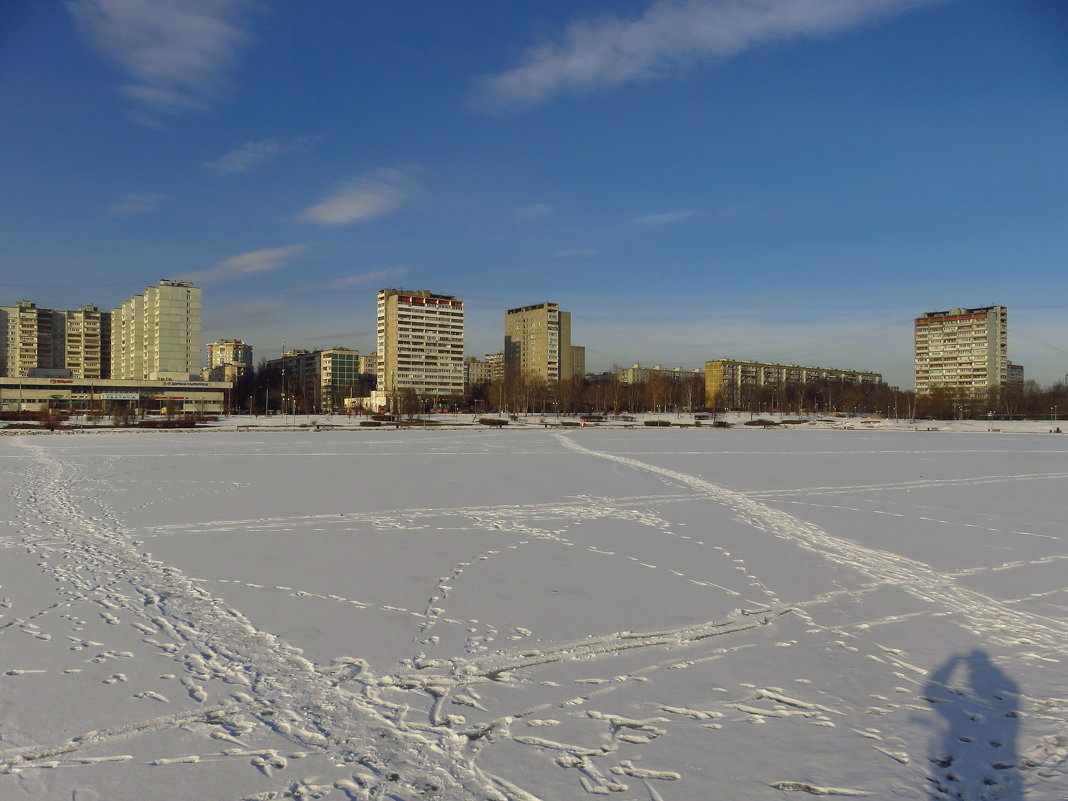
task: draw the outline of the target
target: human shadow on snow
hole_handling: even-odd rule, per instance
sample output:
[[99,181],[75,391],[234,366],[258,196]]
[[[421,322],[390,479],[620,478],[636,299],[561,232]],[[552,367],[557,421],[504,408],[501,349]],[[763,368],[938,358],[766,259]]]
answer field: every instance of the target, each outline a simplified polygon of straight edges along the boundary
[[930,749],[929,798],[938,801],[1021,801],[1025,796],[1020,774],[1020,759],[1017,749],[1019,686],[993,663],[983,651],[976,649],[965,655],[955,655],[931,673],[925,686],[924,698],[943,719],[943,734],[933,740]]

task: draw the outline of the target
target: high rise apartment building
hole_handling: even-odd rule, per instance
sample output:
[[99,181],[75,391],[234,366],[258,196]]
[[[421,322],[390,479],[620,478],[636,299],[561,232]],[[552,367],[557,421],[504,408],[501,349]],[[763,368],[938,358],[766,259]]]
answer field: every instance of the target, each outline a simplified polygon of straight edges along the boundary
[[253,363],[253,350],[252,346],[239,339],[220,339],[206,345],[208,366],[212,368],[228,365],[240,365],[246,370],[251,370]]
[[927,394],[937,389],[956,393],[981,394],[1006,384],[1010,379],[1007,345],[1007,309],[1003,305],[973,308],[955,308],[944,311],[927,312],[915,320],[915,381],[917,394]]
[[64,322],[63,312],[40,308],[30,301],[21,301],[13,306],[0,307],[0,331],[3,335],[0,345],[0,365],[4,376],[12,377],[29,376],[32,369],[62,369],[63,326]]
[[68,371],[71,378],[105,378],[109,377],[110,327],[110,314],[90,305],[68,311],[40,308],[30,301],[21,301],[14,306],[0,308],[0,374],[11,377],[30,376],[31,372],[52,371]]
[[551,382],[572,377],[575,373],[573,362],[573,348],[571,342],[571,312],[560,311],[557,303],[546,302],[507,310],[504,317],[505,340],[504,358],[506,377],[530,376]]
[[378,390],[388,393],[409,389],[426,396],[445,396],[462,395],[464,390],[464,302],[455,297],[424,291],[384,289],[378,292],[377,307],[377,364]]
[[714,360],[706,362],[705,377],[705,388],[706,404],[711,407],[715,405],[737,407],[746,403],[748,393],[758,387],[777,387],[789,384],[803,384],[821,381],[833,381],[848,385],[874,385],[882,383],[882,374],[873,372],[728,360]]
[[584,376],[586,371],[585,367],[586,355],[586,351],[585,346],[571,345],[572,375],[580,377]]
[[118,379],[151,380],[161,379],[186,380],[192,374],[199,372],[201,323],[201,290],[189,282],[162,280],[157,286],[147,287],[143,294],[134,296],[112,312],[111,376]]
[[87,305],[78,309],[64,312],[64,343],[63,368],[70,370],[73,378],[105,379],[110,377],[111,321],[111,313],[102,311],[94,306]]

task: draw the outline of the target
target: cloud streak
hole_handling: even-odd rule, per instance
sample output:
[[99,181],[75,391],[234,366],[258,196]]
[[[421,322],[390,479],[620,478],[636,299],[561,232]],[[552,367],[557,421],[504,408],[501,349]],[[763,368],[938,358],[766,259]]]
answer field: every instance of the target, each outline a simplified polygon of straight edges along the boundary
[[328,286],[333,290],[342,290],[360,288],[371,286],[377,286],[393,279],[408,275],[409,269],[404,266],[395,266],[387,268],[341,277],[330,282]]
[[155,212],[169,196],[164,194],[154,193],[124,194],[118,201],[109,208],[109,212],[114,216],[122,218],[142,215]]
[[670,212],[646,215],[638,217],[632,220],[630,224],[644,226],[655,226],[679,222],[690,218],[694,216],[694,210],[679,210]]
[[258,250],[236,255],[220,262],[213,267],[206,270],[189,273],[181,276],[182,280],[190,281],[200,285],[210,284],[242,277],[280,270],[291,261],[307,251],[309,244],[294,244],[288,246]]
[[207,108],[209,104],[227,84],[227,75],[236,63],[240,52],[252,38],[245,28],[247,12],[253,0],[68,0],[67,5],[82,36],[99,55],[117,64],[130,80],[121,87],[122,93],[148,114],[140,119],[147,124],[159,126],[159,116]]
[[305,135],[290,139],[268,138],[246,142],[236,147],[213,160],[203,163],[205,168],[218,175],[230,175],[250,172],[263,166],[279,156],[302,152],[319,141],[319,137]]
[[550,215],[556,210],[553,205],[545,203],[537,203],[520,209],[516,212],[516,216],[520,219],[535,220]]
[[937,0],[655,0],[637,19],[608,15],[572,23],[557,41],[546,41],[529,48],[515,67],[499,74],[485,77],[477,84],[474,104],[491,112],[535,106],[562,94],[578,95],[611,88],[622,84],[676,76],[700,64],[731,57],[766,44],[794,39],[828,37]]
[[405,174],[396,170],[380,170],[339,185],[332,194],[322,201],[300,212],[293,220],[301,222],[310,222],[325,226],[342,226],[363,222],[393,213],[403,206],[411,196],[408,188],[409,180]]

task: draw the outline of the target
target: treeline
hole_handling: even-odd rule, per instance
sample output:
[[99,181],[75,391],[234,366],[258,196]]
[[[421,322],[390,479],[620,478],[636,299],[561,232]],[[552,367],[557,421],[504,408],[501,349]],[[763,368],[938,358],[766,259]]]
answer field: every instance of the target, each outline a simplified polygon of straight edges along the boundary
[[[1068,388],[1061,382],[1045,388],[1032,381],[993,390],[979,397],[939,390],[923,396],[881,384],[853,384],[832,380],[764,386],[745,386],[707,400],[703,374],[652,373],[644,382],[624,383],[620,374],[612,373],[593,378],[579,377],[551,382],[526,375],[471,387],[463,398],[420,397],[411,390],[400,391],[393,397],[394,413],[414,414],[442,408],[466,412],[568,414],[725,412],[732,411],[760,414],[820,415],[825,414],[876,414],[896,418],[942,419],[996,417],[1050,418],[1068,415]],[[285,410],[291,413],[315,413],[314,400],[301,387],[295,376],[287,376],[284,391],[281,374],[262,363],[234,384],[231,408],[258,414]],[[344,398],[366,396],[374,388],[372,379],[365,377],[355,385],[334,387],[329,398],[322,398],[323,411],[344,412]]]
[[474,409],[506,413],[556,413],[560,414],[630,412],[686,412],[703,410],[705,405],[704,377],[700,375],[671,376],[654,374],[644,383],[624,383],[618,375],[609,375],[592,380],[579,376],[558,381],[548,381],[529,375],[514,377],[471,388],[466,402]]

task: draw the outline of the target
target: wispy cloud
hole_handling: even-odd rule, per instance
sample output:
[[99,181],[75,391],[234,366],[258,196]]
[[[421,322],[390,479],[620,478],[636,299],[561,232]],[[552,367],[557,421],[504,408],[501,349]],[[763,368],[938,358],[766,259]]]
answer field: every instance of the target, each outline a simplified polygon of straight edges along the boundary
[[146,214],[156,211],[169,196],[164,194],[154,193],[125,194],[108,209],[111,214],[118,217],[128,217]]
[[281,139],[272,137],[243,143],[213,160],[204,163],[204,167],[210,171],[220,175],[247,173],[264,165],[278,156],[302,152],[317,143],[321,137],[305,135],[289,139]]
[[201,285],[214,283],[250,275],[276,271],[286,266],[290,261],[307,251],[310,246],[306,244],[295,244],[287,246],[257,250],[237,255],[224,260],[209,269],[185,274],[181,278]]
[[303,222],[310,222],[331,226],[341,226],[365,221],[390,214],[402,207],[410,197],[410,179],[405,173],[397,170],[379,170],[352,181],[340,184],[329,197],[299,213],[294,219]]
[[555,210],[554,205],[543,203],[537,203],[521,208],[516,212],[516,216],[520,218],[529,220],[536,219],[552,214]]
[[328,284],[329,288],[335,290],[362,288],[370,286],[377,286],[394,279],[404,276],[409,273],[409,268],[405,266],[396,266],[388,268],[350,275],[335,279]]
[[630,222],[634,225],[651,226],[662,225],[682,221],[690,218],[694,216],[694,210],[685,209],[670,212],[646,215],[637,217]]
[[68,0],[67,6],[84,38],[103,57],[116,63],[130,79],[120,90],[146,113],[140,121],[159,126],[158,116],[205,108],[227,83],[227,74],[236,62],[239,52],[252,39],[245,27],[252,0]]
[[372,270],[339,277],[323,281],[297,280],[286,285],[286,292],[293,294],[329,294],[334,295],[343,291],[389,286],[391,281],[410,274],[409,266],[397,265],[377,270]]
[[678,75],[702,63],[729,58],[755,47],[791,39],[827,37],[938,0],[654,0],[637,19],[611,15],[577,21],[568,27],[558,41],[546,41],[528,49],[516,67],[480,80],[474,102],[488,111],[534,106],[561,94],[582,94],[627,83]]

